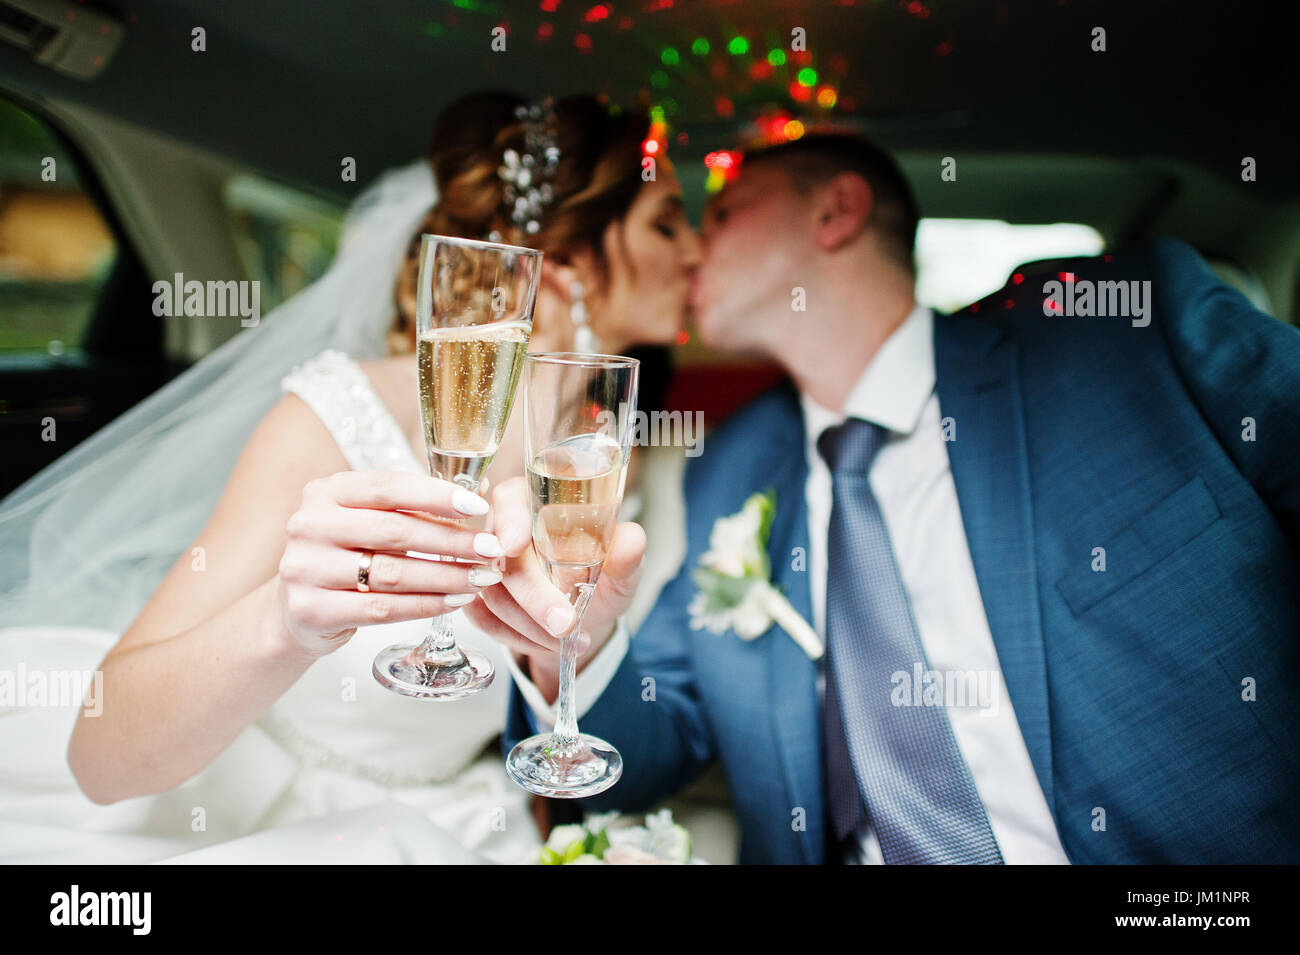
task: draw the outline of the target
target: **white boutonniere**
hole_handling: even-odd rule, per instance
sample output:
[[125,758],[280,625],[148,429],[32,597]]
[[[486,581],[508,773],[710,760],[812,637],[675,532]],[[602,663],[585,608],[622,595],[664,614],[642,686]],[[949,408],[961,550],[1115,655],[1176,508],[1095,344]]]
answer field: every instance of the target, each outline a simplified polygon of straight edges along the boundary
[[745,640],[755,639],[776,622],[814,661],[822,656],[823,647],[815,631],[772,584],[767,546],[775,511],[775,492],[751,494],[739,513],[715,520],[709,539],[709,548],[700,558],[693,575],[698,591],[688,607],[691,629],[706,629],[716,634],[732,631]]

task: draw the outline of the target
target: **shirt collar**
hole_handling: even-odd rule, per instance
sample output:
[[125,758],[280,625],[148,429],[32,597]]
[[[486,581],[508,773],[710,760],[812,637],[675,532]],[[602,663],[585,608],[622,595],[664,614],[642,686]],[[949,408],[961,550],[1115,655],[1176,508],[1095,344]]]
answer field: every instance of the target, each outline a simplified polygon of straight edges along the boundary
[[801,392],[806,434],[810,443],[815,443],[822,431],[851,417],[867,420],[895,433],[912,434],[935,386],[936,381],[933,346],[933,314],[929,308],[918,304],[882,344],[850,390],[842,411],[831,411]]

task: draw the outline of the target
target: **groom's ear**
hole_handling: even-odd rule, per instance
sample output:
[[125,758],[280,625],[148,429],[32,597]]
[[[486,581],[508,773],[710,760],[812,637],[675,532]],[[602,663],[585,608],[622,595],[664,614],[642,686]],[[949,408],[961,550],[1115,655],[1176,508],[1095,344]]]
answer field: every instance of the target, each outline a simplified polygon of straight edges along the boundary
[[841,172],[832,177],[816,194],[813,211],[815,235],[818,247],[826,251],[832,251],[853,240],[866,228],[874,202],[874,195],[870,185],[863,176],[850,172]]

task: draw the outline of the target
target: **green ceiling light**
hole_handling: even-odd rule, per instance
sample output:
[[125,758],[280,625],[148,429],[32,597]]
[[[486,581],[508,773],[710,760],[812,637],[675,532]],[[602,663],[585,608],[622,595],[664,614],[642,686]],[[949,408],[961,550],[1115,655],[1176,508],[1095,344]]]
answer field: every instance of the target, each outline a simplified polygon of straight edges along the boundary
[[706,56],[710,51],[710,45],[707,39],[701,37],[695,39],[692,43],[691,49],[693,54],[699,56]]
[[662,113],[671,116],[676,115],[679,108],[677,101],[671,97],[664,97],[661,101]]
[[664,88],[669,85],[670,79],[666,72],[662,70],[656,70],[651,74],[650,79],[651,84],[657,88]]
[[424,26],[423,31],[427,36],[434,37],[442,37],[445,33],[445,27],[439,23],[429,23]]
[[669,66],[677,66],[680,60],[678,51],[673,46],[668,46],[663,49],[661,53],[661,60],[664,65]]
[[728,50],[730,54],[738,56],[743,55],[747,52],[749,47],[748,42],[743,36],[736,36],[728,43]]
[[806,66],[797,73],[797,80],[799,84],[808,87],[812,87],[817,83],[818,75],[815,69]]
[[767,56],[767,60],[769,64],[775,67],[784,65],[786,62],[786,55],[782,49],[777,48],[770,51]]

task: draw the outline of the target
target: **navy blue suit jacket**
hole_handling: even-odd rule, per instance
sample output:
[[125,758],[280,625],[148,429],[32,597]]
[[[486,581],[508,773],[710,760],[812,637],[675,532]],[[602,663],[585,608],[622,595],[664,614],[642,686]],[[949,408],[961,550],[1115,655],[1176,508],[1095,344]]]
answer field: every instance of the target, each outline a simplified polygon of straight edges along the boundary
[[[1180,241],[1160,240],[1129,253],[1068,263],[1077,280],[1151,280],[1151,324],[1139,328],[1123,317],[1046,317],[1041,279],[1012,286],[978,311],[935,317],[934,344],[940,413],[955,427],[948,453],[980,592],[1019,726],[1067,856],[1075,863],[1300,863],[1300,399],[1300,332],[1255,310]],[[795,391],[785,386],[762,396],[711,435],[686,475],[688,546],[682,573],[665,588],[608,687],[582,719],[582,728],[612,742],[625,758],[624,778],[584,808],[641,811],[679,791],[716,757],[725,769],[742,831],[741,862],[820,863],[825,857],[825,812],[816,664],[776,627],[752,642],[690,629],[686,610],[695,590],[690,576],[716,518],[735,513],[750,493],[773,486],[778,502],[769,548],[775,581],[811,621],[807,575],[790,558],[795,547],[807,547],[803,421]],[[507,748],[532,730],[516,691],[505,740]],[[1093,570],[1095,547],[1105,547],[1106,570]]]

